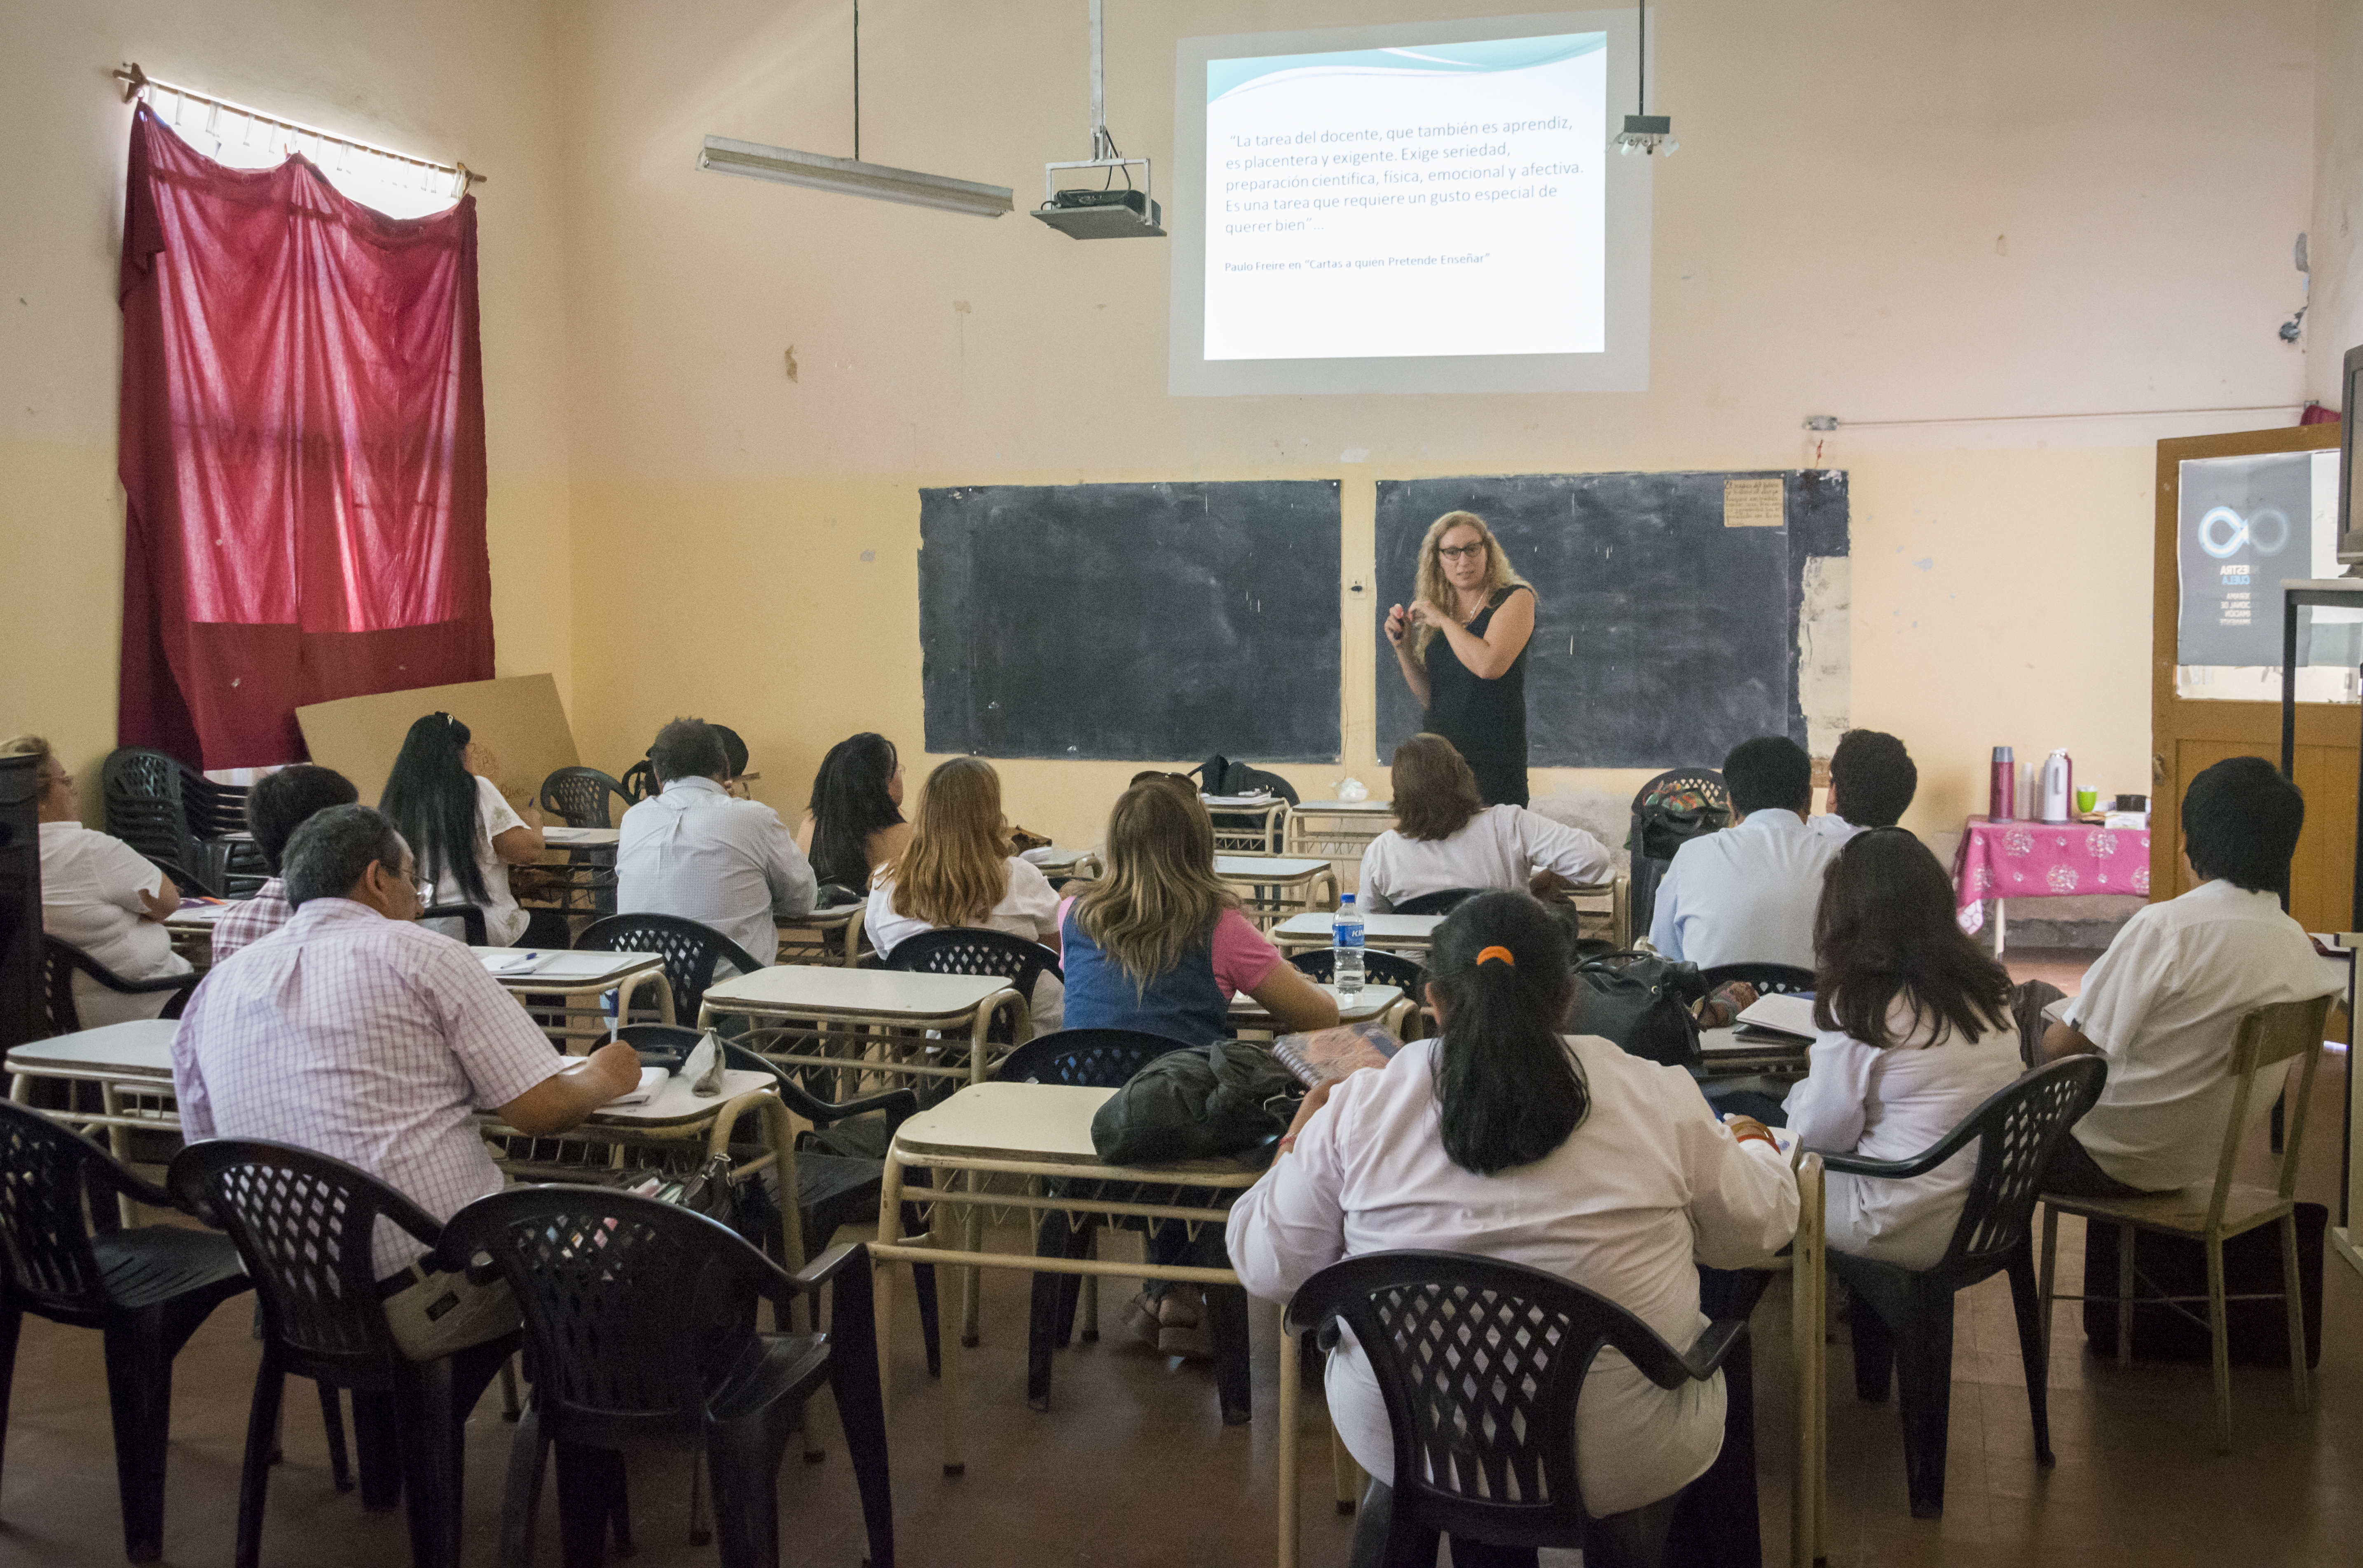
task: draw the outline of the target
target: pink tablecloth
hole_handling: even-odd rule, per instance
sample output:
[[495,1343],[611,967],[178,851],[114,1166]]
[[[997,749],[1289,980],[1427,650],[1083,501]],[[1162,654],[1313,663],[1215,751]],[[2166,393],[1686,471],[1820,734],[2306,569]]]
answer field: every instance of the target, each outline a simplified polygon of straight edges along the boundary
[[2150,889],[2148,830],[2107,829],[2085,823],[2049,824],[2022,820],[1999,822],[1974,816],[1968,821],[1954,866],[1958,922],[1965,933],[1977,933],[1984,923],[1983,900],[2103,894],[2147,896]]

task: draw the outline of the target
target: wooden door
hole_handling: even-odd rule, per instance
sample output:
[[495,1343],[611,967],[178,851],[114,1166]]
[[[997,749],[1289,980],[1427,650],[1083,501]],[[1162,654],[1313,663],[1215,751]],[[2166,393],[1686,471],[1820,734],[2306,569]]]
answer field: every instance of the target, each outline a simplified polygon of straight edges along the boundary
[[[2152,900],[2167,899],[2189,889],[2191,880],[2182,862],[2180,810],[2182,792],[2199,770],[2227,756],[2248,755],[2280,762],[2280,709],[2276,702],[2185,700],[2178,696],[2180,464],[2187,459],[2335,448],[2340,426],[2328,424],[2158,442],[2154,574]],[[2292,868],[2291,911],[2308,931],[2349,930],[2357,813],[2357,767],[2363,712],[2349,704],[2301,702],[2296,716],[2295,778],[2306,800],[2305,826]],[[2277,579],[2258,584],[2257,612],[2279,628],[2282,601]]]

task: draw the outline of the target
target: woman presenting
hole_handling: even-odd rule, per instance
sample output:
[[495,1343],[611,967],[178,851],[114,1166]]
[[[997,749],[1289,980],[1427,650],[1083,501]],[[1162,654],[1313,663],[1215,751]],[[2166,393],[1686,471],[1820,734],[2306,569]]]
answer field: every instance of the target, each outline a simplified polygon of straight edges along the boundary
[[1422,541],[1414,604],[1392,606],[1384,626],[1407,685],[1426,710],[1423,730],[1444,736],[1469,761],[1485,805],[1527,805],[1525,658],[1535,624],[1534,590],[1512,569],[1501,547],[1481,517],[1459,510],[1437,518]]

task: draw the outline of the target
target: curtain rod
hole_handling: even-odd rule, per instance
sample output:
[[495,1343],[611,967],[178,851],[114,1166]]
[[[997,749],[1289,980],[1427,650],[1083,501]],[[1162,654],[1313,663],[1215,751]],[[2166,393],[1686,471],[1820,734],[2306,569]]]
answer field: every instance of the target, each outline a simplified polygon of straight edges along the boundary
[[451,175],[461,182],[460,194],[469,186],[488,182],[489,177],[469,169],[464,163],[443,163],[343,136],[273,115],[206,93],[149,77],[136,61],[115,68],[111,77],[124,85],[124,102],[129,104],[152,89],[169,92],[187,101],[231,112],[260,124],[283,128],[328,145],[351,148],[426,171]]

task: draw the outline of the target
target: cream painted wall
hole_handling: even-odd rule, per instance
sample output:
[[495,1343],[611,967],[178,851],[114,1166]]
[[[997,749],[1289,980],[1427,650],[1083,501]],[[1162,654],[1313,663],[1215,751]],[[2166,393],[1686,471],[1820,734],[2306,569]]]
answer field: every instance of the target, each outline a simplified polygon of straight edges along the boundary
[[[1854,718],[1903,734],[1925,768],[1915,825],[1939,829],[1980,801],[1987,746],[2074,747],[2086,779],[2133,790],[2147,777],[2150,443],[2160,436],[2293,420],[2303,359],[2273,335],[2295,302],[2288,244],[2306,220],[2314,16],[2309,0],[1941,6],[1698,0],[1657,17],[1653,100],[1675,115],[1684,150],[1656,173],[1653,384],[1643,394],[1182,399],[1164,395],[1169,258],[1164,245],[1076,245],[1018,215],[988,222],[698,173],[694,150],[709,132],[839,154],[850,149],[844,11],[834,4],[725,0],[693,13],[591,0],[566,40],[576,105],[567,212],[581,245],[570,271],[579,726],[586,756],[621,766],[672,712],[701,710],[746,732],[773,804],[798,806],[821,751],[855,727],[883,729],[922,767],[915,584],[918,487],[947,484],[1336,475],[1344,480],[1347,580],[1368,575],[1374,480],[1434,474],[1793,465],[1812,459],[1804,414],[1844,417],[1822,460],[1855,471]],[[1086,35],[1078,1],[894,0],[864,7],[865,157],[1037,191],[1041,161],[1082,149]],[[1154,6],[1118,0],[1109,11],[1110,125],[1128,151],[1167,157],[1178,37],[1514,10],[1443,0]],[[1008,765],[1012,814],[1036,828],[1088,841],[1131,763]],[[1347,765],[1281,770],[1323,793],[1347,769],[1370,780],[1370,624],[1359,612],[1347,619]],[[1629,788],[1633,777],[1540,775],[1536,788]],[[2237,411],[2135,420],[2080,416],[2160,409]]]
[[120,327],[115,294],[129,111],[106,74],[118,61],[326,128],[480,169],[480,274],[490,480],[489,530],[499,672],[555,671],[563,691],[572,678],[562,256],[560,87],[552,61],[557,5],[421,0],[389,7],[313,0],[9,0],[0,6],[0,105],[11,151],[0,169],[0,540],[10,566],[9,614],[0,618],[0,731],[42,730],[86,778],[85,812],[100,817],[95,766],[115,743],[123,502],[115,477]]
[[2313,213],[2309,232],[2310,304],[2306,324],[2307,395],[2333,409],[2339,408],[2343,400],[2342,368],[2345,351],[2363,343],[2363,0],[2318,0],[2314,40],[2315,70]]

